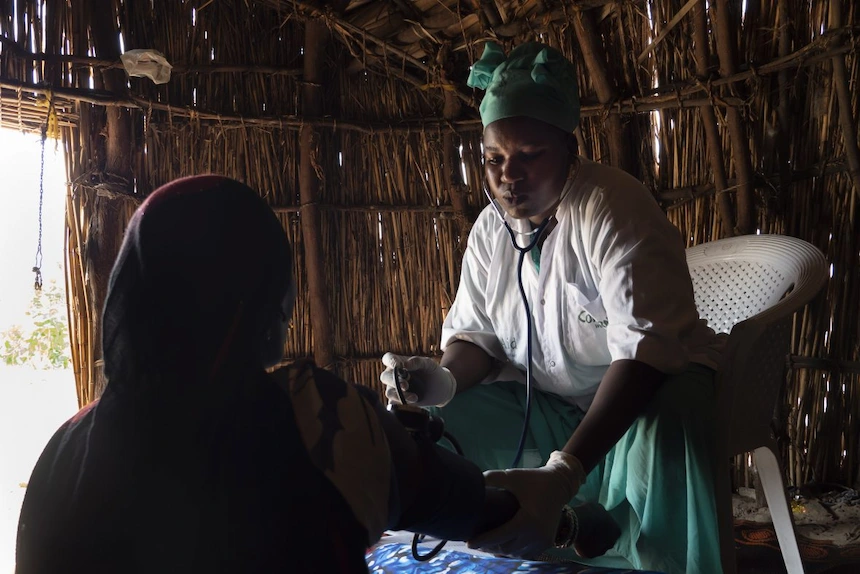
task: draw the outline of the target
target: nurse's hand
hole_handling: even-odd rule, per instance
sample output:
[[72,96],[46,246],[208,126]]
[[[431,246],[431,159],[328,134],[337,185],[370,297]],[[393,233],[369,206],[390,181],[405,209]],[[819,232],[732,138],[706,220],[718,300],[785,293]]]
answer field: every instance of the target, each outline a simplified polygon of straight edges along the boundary
[[498,528],[469,541],[469,547],[481,549],[494,554],[530,558],[535,558],[554,544],[561,517],[562,507],[569,502],[578,491],[586,476],[582,466],[576,457],[560,451],[554,451],[544,467],[533,469],[514,469],[484,472],[486,485],[507,489],[517,497],[520,509],[512,520]]
[[386,387],[385,394],[390,403],[401,403],[396,387],[395,376],[395,369],[403,369],[409,372],[409,380],[400,382],[405,398],[409,404],[419,406],[444,406],[455,396],[457,388],[456,380],[449,370],[430,358],[417,356],[409,357],[387,353],[382,357],[382,362],[387,368],[380,376],[380,380]]

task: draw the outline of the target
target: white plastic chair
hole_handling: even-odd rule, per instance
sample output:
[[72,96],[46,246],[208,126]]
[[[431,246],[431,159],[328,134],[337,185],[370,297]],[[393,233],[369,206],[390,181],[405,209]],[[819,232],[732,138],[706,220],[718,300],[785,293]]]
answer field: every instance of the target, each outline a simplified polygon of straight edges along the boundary
[[794,522],[784,487],[776,443],[771,426],[780,388],[784,384],[785,366],[789,348],[793,314],[804,307],[819,291],[827,278],[827,269],[824,257],[818,249],[806,242],[792,237],[776,235],[758,235],[731,238],[698,245],[687,250],[687,259],[693,282],[696,304],[700,314],[716,332],[729,333],[721,368],[718,374],[718,465],[715,483],[723,572],[734,574],[737,570],[733,524],[729,463],[731,456],[752,451],[788,574],[803,573],[803,568],[794,528]]

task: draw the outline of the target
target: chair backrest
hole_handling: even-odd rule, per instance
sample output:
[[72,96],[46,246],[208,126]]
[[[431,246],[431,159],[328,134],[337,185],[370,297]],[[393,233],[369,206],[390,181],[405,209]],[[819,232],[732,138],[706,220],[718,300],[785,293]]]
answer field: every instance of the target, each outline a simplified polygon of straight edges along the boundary
[[784,378],[785,360],[789,350],[792,315],[810,301],[821,288],[827,277],[826,262],[821,252],[809,243],[793,237],[774,235],[757,235],[731,238],[698,245],[687,250],[687,259],[693,283],[698,312],[716,332],[730,333],[719,376],[721,413],[727,428],[729,454],[747,451],[762,445],[770,430],[770,423]]
[[820,251],[809,243],[796,238],[778,235],[753,235],[714,241],[687,249],[687,259],[693,281],[697,309],[713,330],[723,333],[730,333],[734,325],[768,310],[772,320],[793,312],[807,303],[820,289],[826,278],[826,263]]

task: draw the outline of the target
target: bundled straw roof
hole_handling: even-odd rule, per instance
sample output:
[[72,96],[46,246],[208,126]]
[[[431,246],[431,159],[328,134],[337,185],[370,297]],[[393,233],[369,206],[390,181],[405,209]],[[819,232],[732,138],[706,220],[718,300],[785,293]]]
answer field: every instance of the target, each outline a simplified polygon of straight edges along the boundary
[[[5,0],[0,3],[0,126],[39,132],[52,112],[68,159],[69,282],[74,358],[81,402],[91,401],[101,390],[98,314],[108,271],[126,221],[141,198],[162,183],[181,175],[211,171],[233,176],[260,190],[278,213],[296,250],[300,297],[286,354],[292,358],[310,355],[353,380],[375,387],[383,352],[438,354],[439,327],[456,291],[460,261],[470,223],[485,202],[481,190],[480,126],[475,109],[479,95],[464,86],[468,68],[489,38],[510,46],[534,38],[558,47],[578,65],[584,117],[577,135],[583,155],[630,170],[650,187],[690,245],[736,233],[784,233],[804,238],[822,249],[834,266],[826,292],[796,319],[785,396],[777,422],[790,481],[797,485],[812,480],[852,483],[860,477],[860,313],[854,300],[860,286],[860,235],[857,222],[860,167],[857,138],[858,10],[850,0],[752,0],[712,1],[706,15],[703,0],[361,0],[328,4],[287,0],[90,0]],[[120,36],[124,47],[161,50],[174,67],[170,82],[159,87],[144,78],[126,78],[119,63]],[[738,479],[749,480],[741,464]]]

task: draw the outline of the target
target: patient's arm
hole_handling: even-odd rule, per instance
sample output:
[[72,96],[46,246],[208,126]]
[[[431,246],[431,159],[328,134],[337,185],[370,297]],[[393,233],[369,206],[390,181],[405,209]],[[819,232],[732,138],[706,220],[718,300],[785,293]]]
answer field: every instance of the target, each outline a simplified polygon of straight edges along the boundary
[[483,474],[472,462],[437,445],[428,438],[412,436],[394,415],[386,410],[373,390],[345,382],[331,373],[306,363],[298,363],[271,373],[274,379],[290,396],[298,430],[312,460],[340,492],[368,533],[369,543],[373,544],[385,529],[404,529],[452,540],[467,540],[486,530],[508,521],[516,512],[518,505],[514,495],[499,489],[486,490]]
[[393,518],[390,528],[409,530],[452,540],[467,540],[485,531],[501,525],[513,517],[519,507],[515,497],[507,490],[485,487],[483,475],[479,468],[468,460],[433,443],[427,438],[413,437],[390,412],[383,408],[375,394],[361,386],[361,394],[372,406],[385,431],[392,457],[397,495],[396,504],[400,506],[399,516]]

